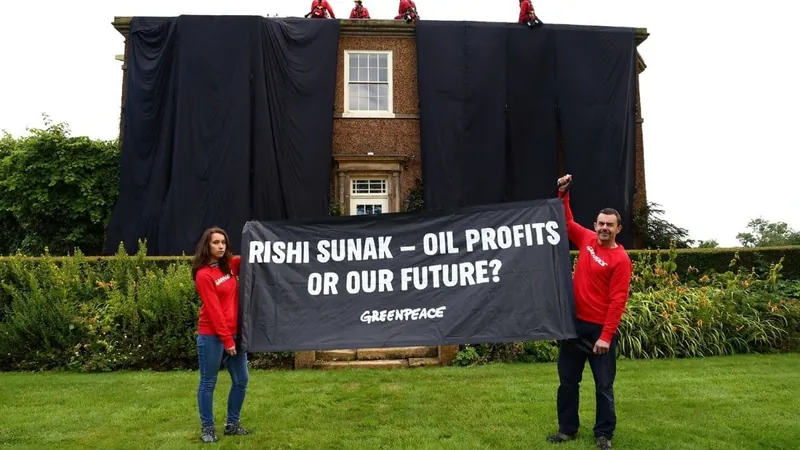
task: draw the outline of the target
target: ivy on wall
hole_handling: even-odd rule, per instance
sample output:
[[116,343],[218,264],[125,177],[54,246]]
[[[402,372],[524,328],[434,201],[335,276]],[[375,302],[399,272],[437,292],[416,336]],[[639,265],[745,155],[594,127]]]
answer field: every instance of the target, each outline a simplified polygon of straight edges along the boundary
[[421,179],[416,179],[415,185],[412,188],[404,201],[404,212],[413,212],[420,211],[424,209],[424,194],[423,183]]

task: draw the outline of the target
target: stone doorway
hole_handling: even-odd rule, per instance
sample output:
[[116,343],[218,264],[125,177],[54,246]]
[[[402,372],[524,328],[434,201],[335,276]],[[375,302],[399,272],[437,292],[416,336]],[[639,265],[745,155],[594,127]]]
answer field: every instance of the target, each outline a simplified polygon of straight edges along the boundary
[[[342,215],[365,215],[389,213],[401,211],[402,194],[404,190],[401,175],[408,157],[401,155],[369,155],[334,155],[336,172],[335,183],[335,197],[341,208]],[[330,369],[357,367],[382,368],[400,368],[445,365],[451,364],[458,350],[457,344],[448,346],[350,349],[295,352],[295,369],[309,368]]]

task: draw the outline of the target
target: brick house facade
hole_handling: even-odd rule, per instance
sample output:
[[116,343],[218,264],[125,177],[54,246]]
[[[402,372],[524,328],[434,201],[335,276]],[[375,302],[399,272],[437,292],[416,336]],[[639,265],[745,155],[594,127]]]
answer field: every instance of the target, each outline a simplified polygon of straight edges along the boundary
[[[334,129],[332,154],[334,161],[330,195],[343,215],[355,214],[359,209],[363,212],[396,212],[402,210],[404,200],[421,175],[420,127],[418,102],[416,49],[414,25],[392,20],[341,20],[334,111]],[[638,86],[639,76],[646,66],[637,51],[636,102],[636,165],[634,205],[636,209],[646,205],[642,121]],[[408,350],[405,359],[407,364],[425,365],[427,357],[435,356],[438,364],[450,364],[458,346],[445,346],[432,353],[427,349]],[[130,17],[116,17],[112,25],[125,37],[120,125],[124,119],[127,73],[127,41]],[[298,352],[295,363],[297,368],[314,366],[320,355],[313,352]],[[358,350],[331,351],[330,360],[358,360]],[[637,46],[649,36],[646,29],[637,29]],[[120,142],[124,130],[120,126]]]
[[[341,20],[338,67],[334,115],[333,157],[335,161],[332,182],[332,197],[337,200],[344,214],[349,214],[354,204],[353,180],[384,180],[376,190],[383,192],[383,203],[387,203],[386,210],[392,212],[400,210],[404,199],[421,174],[415,33],[413,25],[391,20]],[[370,111],[359,110],[359,105],[351,106],[346,94],[351,88],[350,72],[376,72],[369,67],[350,67],[349,61],[353,57],[366,59],[368,63],[385,57],[387,62],[386,79],[368,80],[375,86],[383,85],[391,94],[384,103],[377,102],[378,110]],[[634,205],[636,209],[646,205],[646,191],[641,107],[639,92],[639,75],[647,67],[637,52],[636,101],[636,167]],[[116,17],[112,25],[126,38],[122,67],[123,75],[120,123],[124,120],[127,67],[127,41],[130,17]],[[637,29],[637,45],[648,37],[647,29]],[[362,198],[377,198],[369,187],[364,187]],[[120,125],[120,141],[124,128]]]

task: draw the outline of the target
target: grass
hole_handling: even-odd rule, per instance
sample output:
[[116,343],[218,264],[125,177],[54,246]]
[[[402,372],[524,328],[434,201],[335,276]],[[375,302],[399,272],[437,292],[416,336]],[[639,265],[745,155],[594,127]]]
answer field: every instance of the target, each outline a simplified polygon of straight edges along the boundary
[[[519,364],[406,370],[314,371],[253,371],[242,422],[255,433],[244,437],[221,437],[220,448],[345,449],[411,448],[416,449],[504,449],[551,448],[543,439],[556,428],[555,410],[556,372],[555,364]],[[616,387],[618,423],[615,449],[762,449],[797,448],[800,438],[798,423],[800,353],[768,356],[754,355],[681,360],[619,361]],[[99,374],[42,373],[0,373],[0,447],[27,448],[191,448],[199,446],[195,391],[198,377],[196,372],[131,372]],[[594,449],[591,431],[594,415],[593,382],[587,365],[582,388],[582,437],[576,442],[560,445],[559,449]],[[229,379],[223,372],[217,387],[214,408],[219,425],[223,420]]]

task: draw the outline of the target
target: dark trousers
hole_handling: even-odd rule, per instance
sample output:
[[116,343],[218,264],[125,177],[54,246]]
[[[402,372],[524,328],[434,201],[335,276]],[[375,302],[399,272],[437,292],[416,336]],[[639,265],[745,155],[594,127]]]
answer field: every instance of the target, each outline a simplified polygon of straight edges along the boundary
[[529,27],[529,28],[533,28],[542,26],[543,24],[544,23],[540,21],[538,17],[537,17],[533,19],[529,19],[520,23],[523,23]]
[[595,437],[604,436],[611,440],[615,429],[616,421],[613,386],[616,373],[616,348],[619,340],[616,335],[612,341],[609,352],[602,355],[591,354],[594,343],[599,339],[603,326],[578,320],[576,326],[578,340],[562,341],[560,345],[558,364],[558,371],[560,383],[557,395],[557,404],[559,431],[566,434],[575,434],[579,428],[579,387],[587,358],[592,371],[596,387],[596,416],[594,430]]

